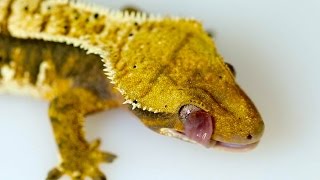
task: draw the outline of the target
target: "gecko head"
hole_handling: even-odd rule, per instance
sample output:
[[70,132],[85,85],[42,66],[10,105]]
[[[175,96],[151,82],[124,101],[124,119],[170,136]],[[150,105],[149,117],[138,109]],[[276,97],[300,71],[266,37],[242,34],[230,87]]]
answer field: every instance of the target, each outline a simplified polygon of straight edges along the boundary
[[120,70],[124,73],[118,73],[117,80],[118,87],[126,98],[126,102],[132,105],[133,111],[147,127],[161,134],[200,144],[209,147],[218,147],[233,150],[245,150],[255,147],[263,134],[264,124],[259,113],[250,99],[236,83],[233,71],[224,61],[217,51],[213,41],[206,33],[198,22],[186,20],[174,21],[170,20],[151,22],[141,26],[141,28],[130,41],[120,57],[124,60],[128,59]]
[[[163,134],[169,133],[173,136],[181,137],[203,145],[207,147],[212,147],[234,151],[245,151],[255,148],[263,134],[264,128],[264,124],[259,113],[251,101],[237,85],[233,88],[229,87],[222,92],[207,92],[208,94],[202,89],[198,91],[202,93],[202,101],[198,101],[192,100],[193,103],[187,104],[182,106],[179,111],[179,118],[183,125],[183,129],[160,129]],[[206,95],[208,99],[204,103],[203,100]],[[219,97],[223,94],[223,98]]]
[[137,108],[132,111],[139,117],[144,124],[153,130],[163,135],[177,138],[186,141],[202,145],[206,147],[211,147],[231,151],[246,151],[255,148],[263,134],[264,128],[264,124],[259,113],[251,101],[237,85],[233,88],[227,88],[220,91],[207,92],[202,89],[188,89],[186,92],[192,93],[189,100],[177,107],[175,112],[167,113],[155,113],[151,111],[147,111]]

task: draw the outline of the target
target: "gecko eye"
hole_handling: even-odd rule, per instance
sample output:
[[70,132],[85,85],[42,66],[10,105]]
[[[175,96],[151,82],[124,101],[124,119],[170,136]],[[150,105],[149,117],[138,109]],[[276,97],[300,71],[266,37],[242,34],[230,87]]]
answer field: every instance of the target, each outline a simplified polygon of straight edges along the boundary
[[182,106],[179,113],[180,114],[180,118],[183,123],[184,123],[188,120],[187,119],[191,112],[198,111],[202,110],[201,109],[193,105],[184,105],[186,106]]
[[236,72],[234,67],[229,63],[225,63],[228,68],[232,73],[235,77],[236,76]]
[[184,125],[184,134],[189,138],[205,146],[207,146],[210,144],[210,140],[213,132],[213,121],[214,119],[210,114],[203,110],[193,105],[186,105],[181,108],[181,109],[179,113],[180,114],[180,118]]

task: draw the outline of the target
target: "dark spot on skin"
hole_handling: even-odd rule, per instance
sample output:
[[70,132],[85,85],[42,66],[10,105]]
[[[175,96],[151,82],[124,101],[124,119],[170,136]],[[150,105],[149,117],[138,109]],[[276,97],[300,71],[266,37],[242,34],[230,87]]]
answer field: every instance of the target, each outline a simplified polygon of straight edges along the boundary
[[118,34],[120,32],[120,28],[117,27],[116,29],[115,27],[114,34]]
[[78,20],[79,19],[79,15],[77,15],[76,17],[75,15],[75,20]]
[[223,76],[219,75],[219,79],[222,79],[222,77]]
[[24,9],[26,11],[28,11],[29,7],[28,9],[28,6],[25,6]]
[[134,26],[135,26],[138,31],[141,27],[138,22],[134,22]]
[[248,140],[252,139],[252,135],[250,133],[247,137]]
[[68,33],[70,29],[71,28],[67,25],[64,26],[65,32],[65,34],[69,34]]
[[[154,25],[152,24],[150,24],[150,25],[146,27],[148,31],[152,31],[154,29]],[[172,27],[171,30],[173,30]]]
[[136,68],[138,66],[134,65],[133,68]]
[[54,117],[50,117],[51,122],[54,123],[60,123],[60,120],[58,118]]
[[94,16],[94,17],[96,20],[99,16],[99,14],[95,13]]
[[129,37],[133,36],[133,33],[131,33],[130,32]]
[[89,22],[89,18],[87,18],[86,20],[87,24]]
[[49,6],[48,5],[47,10],[50,10],[51,8],[51,6]]
[[49,21],[42,21],[40,28],[40,32],[43,32],[45,29],[48,22]]
[[122,31],[119,30],[122,30],[118,27],[114,29],[114,34],[117,34]]
[[167,108],[167,105],[163,106],[166,108]]
[[105,25],[100,25],[102,26],[96,26],[95,31],[98,35],[100,33],[104,30],[105,26]]
[[133,103],[136,104],[138,103],[137,100],[134,100]]

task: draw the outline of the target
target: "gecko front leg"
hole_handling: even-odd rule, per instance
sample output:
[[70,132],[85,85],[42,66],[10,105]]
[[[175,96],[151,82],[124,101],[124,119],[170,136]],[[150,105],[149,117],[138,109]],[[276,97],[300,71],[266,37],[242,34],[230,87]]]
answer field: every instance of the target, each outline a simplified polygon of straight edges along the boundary
[[81,88],[74,88],[52,100],[49,109],[49,115],[53,129],[55,138],[59,149],[61,160],[58,166],[54,168],[48,173],[47,180],[59,179],[64,174],[71,176],[72,178],[81,180],[86,177],[90,177],[95,180],[102,180],[106,179],[105,175],[99,170],[99,164],[103,162],[112,162],[116,156],[107,152],[100,151],[99,148],[100,141],[98,139],[92,143],[87,142],[84,136],[83,125],[85,116],[91,113],[119,106],[117,102],[113,100],[102,100],[88,90]]

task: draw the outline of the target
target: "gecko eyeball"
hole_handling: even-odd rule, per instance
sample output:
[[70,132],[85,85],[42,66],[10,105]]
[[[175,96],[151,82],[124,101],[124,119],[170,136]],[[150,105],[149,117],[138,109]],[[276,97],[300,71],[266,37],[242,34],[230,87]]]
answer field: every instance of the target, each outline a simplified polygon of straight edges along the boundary
[[236,73],[235,69],[231,64],[226,62],[227,63],[225,63],[228,68],[232,73],[235,77]]
[[184,134],[189,138],[205,146],[209,146],[211,138],[213,131],[213,121],[214,119],[210,114],[203,110],[193,105],[186,105],[181,108],[179,115],[180,114],[181,121],[183,122],[184,126]]

